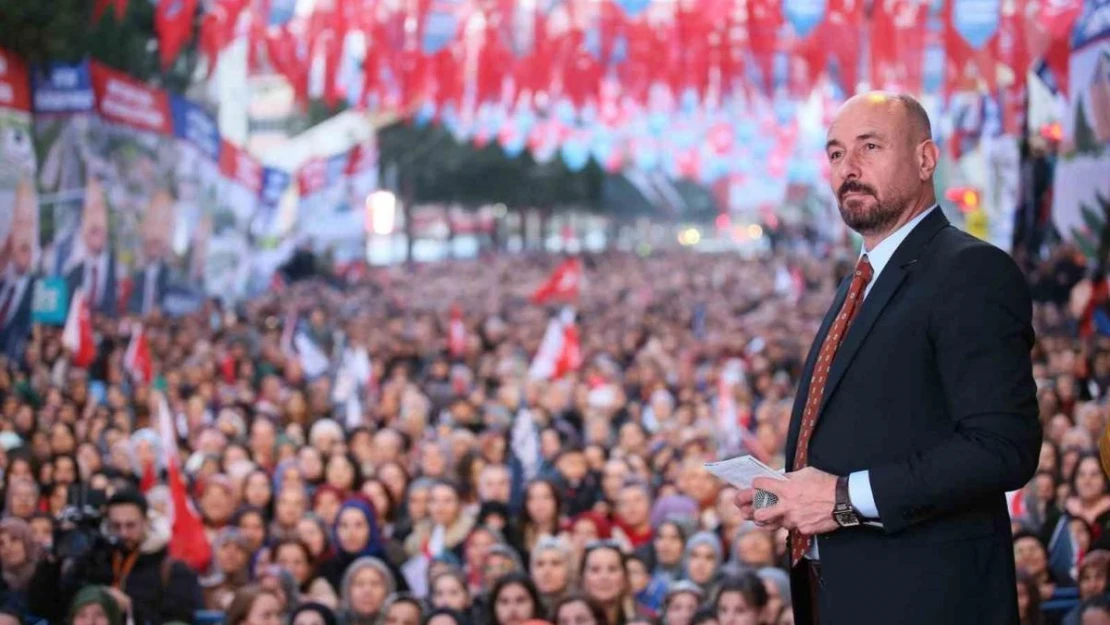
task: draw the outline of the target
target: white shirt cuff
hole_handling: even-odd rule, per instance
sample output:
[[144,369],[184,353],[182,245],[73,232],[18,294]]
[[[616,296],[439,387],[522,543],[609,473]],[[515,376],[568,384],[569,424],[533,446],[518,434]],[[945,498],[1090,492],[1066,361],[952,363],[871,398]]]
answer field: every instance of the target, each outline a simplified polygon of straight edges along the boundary
[[853,473],[849,477],[849,498],[852,505],[863,518],[868,519],[879,519],[879,514],[875,502],[869,477],[869,471],[858,471]]

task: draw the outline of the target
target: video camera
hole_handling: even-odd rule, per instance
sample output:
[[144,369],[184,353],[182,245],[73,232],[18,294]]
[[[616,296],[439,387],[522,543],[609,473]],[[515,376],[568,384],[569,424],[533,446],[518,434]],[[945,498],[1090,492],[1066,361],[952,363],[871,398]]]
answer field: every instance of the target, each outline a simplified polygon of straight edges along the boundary
[[106,493],[102,490],[81,486],[69,489],[66,505],[58,516],[58,525],[54,539],[54,553],[59,560],[76,559],[82,557],[95,547],[111,547],[111,539],[103,535],[100,530],[103,518],[103,511],[108,499]]

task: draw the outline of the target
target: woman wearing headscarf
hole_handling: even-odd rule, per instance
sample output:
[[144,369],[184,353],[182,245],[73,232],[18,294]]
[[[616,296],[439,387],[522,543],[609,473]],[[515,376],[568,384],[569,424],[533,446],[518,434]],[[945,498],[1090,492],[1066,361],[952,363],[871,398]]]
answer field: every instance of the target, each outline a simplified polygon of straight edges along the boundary
[[683,561],[684,578],[699,586],[707,597],[715,596],[716,587],[721,577],[721,567],[723,560],[722,548],[716,534],[708,531],[702,531],[692,536],[687,543]]
[[687,535],[683,525],[673,521],[663,521],[656,528],[651,547],[654,565],[651,572],[653,581],[661,584],[665,588],[672,582],[683,577],[683,561],[684,551]]
[[353,499],[342,505],[332,528],[335,555],[321,564],[320,573],[334,588],[339,588],[350,565],[359,558],[368,556],[377,557],[382,554],[380,534],[375,515],[369,503],[363,500]]
[[387,565],[376,557],[361,557],[354,561],[347,570],[341,581],[340,619],[344,625],[375,625],[382,612],[386,598],[396,591],[396,583],[393,573]]
[[69,617],[69,622],[73,625],[98,625],[105,622],[109,625],[124,625],[125,615],[123,610],[108,588],[101,586],[87,586],[77,593],[71,606]]
[[301,597],[297,582],[291,572],[277,565],[268,565],[260,569],[256,575],[258,584],[278,598],[283,621],[301,601]]
[[27,590],[42,554],[42,549],[34,539],[33,533],[27,521],[16,518],[7,518],[0,521],[0,566],[5,587],[2,599],[2,607],[18,615],[26,621],[35,621],[34,616],[29,612]]
[[575,569],[572,549],[564,538],[551,536],[542,536],[536,543],[530,555],[530,572],[546,608],[550,609],[572,589],[575,579]]
[[770,623],[777,623],[785,608],[792,605],[792,600],[789,575],[784,570],[774,567],[765,567],[756,571],[757,575],[763,583],[768,595],[767,604],[764,609],[764,621]]
[[250,566],[251,552],[247,539],[235,528],[226,528],[219,533],[213,546],[213,556],[210,573],[199,580],[204,594],[205,604],[208,609],[218,611],[226,610],[237,591],[247,585],[250,580]]

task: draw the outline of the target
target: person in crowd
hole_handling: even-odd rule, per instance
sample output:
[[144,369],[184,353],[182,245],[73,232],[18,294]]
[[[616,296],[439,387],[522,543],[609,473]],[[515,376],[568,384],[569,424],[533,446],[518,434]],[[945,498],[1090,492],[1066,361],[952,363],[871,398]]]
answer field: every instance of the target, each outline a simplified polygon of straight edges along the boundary
[[554,625],[605,625],[608,621],[603,609],[598,603],[581,594],[573,594],[562,598],[552,607],[551,614]]
[[690,625],[699,606],[705,599],[702,588],[691,581],[680,580],[672,583],[668,589],[664,601],[662,612],[662,622],[666,625]]
[[586,549],[581,560],[579,575],[583,592],[602,607],[605,612],[607,621],[615,625],[624,625],[636,616],[626,564],[626,557],[618,543],[612,541],[591,543]]
[[342,505],[336,517],[333,528],[336,551],[335,555],[321,565],[321,575],[334,588],[339,588],[344,577],[348,573],[353,562],[364,557],[375,557],[381,553],[380,536],[375,516],[369,504],[361,500],[352,500]]
[[540,538],[533,546],[530,559],[530,572],[540,594],[545,607],[549,608],[574,589],[574,575],[575,567],[571,547],[564,538],[549,535]]
[[333,610],[327,606],[317,603],[310,602],[306,603],[302,603],[292,614],[289,621],[290,625],[339,625],[339,622]]
[[375,625],[382,613],[386,598],[396,590],[396,582],[391,571],[385,563],[374,557],[364,556],[357,559],[347,568],[340,586],[340,619],[346,625]]
[[100,541],[73,562],[46,561],[39,566],[29,588],[29,606],[32,612],[53,620],[57,605],[65,606],[80,588],[91,584],[107,586],[118,603],[127,605],[126,611],[138,622],[156,625],[172,621],[190,621],[203,604],[202,594],[196,573],[184,563],[168,556],[167,544],[170,536],[152,533],[152,525],[148,519],[148,504],[146,498],[136,490],[126,489],[113,494],[106,504],[106,528],[112,540]]
[[762,581],[752,573],[745,573],[740,575],[724,578],[715,597],[714,608],[720,625],[758,625],[763,622],[763,614],[768,602],[768,596]]
[[1080,608],[1080,616],[1082,625],[1110,625],[1110,598],[1103,596],[1099,596],[1088,600],[1083,603]]
[[74,625],[124,625],[130,605],[125,601],[121,603],[118,596],[105,587],[92,585],[84,588],[78,592],[71,603],[68,621]]
[[281,600],[274,593],[259,586],[246,586],[237,592],[227,611],[226,620],[227,625],[278,625],[282,624],[281,615]]
[[382,620],[382,625],[420,625],[423,619],[423,606],[419,600],[409,595],[393,595],[387,601]]
[[543,612],[543,608],[538,591],[531,579],[521,572],[513,572],[497,579],[491,588],[489,596],[489,602],[490,624],[495,625],[521,625],[530,620],[538,618]]
[[303,542],[295,538],[277,542],[272,549],[275,563],[291,574],[298,587],[298,592],[308,600],[321,604],[331,609],[335,609],[338,605],[338,595],[325,578],[316,575],[310,548]]
[[42,553],[42,548],[35,540],[30,525],[20,518],[11,517],[0,520],[0,568],[4,585],[3,600],[2,607],[27,622],[37,622],[35,615],[29,611],[27,593]]

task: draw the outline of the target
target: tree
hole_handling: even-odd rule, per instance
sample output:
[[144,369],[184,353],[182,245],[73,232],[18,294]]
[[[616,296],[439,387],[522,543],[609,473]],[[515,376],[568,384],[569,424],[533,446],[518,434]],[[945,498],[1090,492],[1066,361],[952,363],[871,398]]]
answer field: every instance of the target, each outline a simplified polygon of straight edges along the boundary
[[90,0],[3,0],[0,4],[0,45],[34,64],[55,61],[73,63],[89,57],[156,87],[183,94],[191,84],[199,58],[196,33],[200,22],[199,9],[193,20],[193,36],[170,67],[162,69],[158,53],[158,40],[154,30],[155,3],[147,0],[128,0],[126,12],[121,20],[116,18],[114,7],[109,7],[95,24],[92,16],[94,2]]
[[401,177],[411,177],[413,198],[418,203],[451,202],[473,207],[493,203],[503,203],[509,206],[527,206],[553,208],[570,205],[595,206],[599,199],[604,172],[593,162],[580,172],[569,171],[558,157],[547,163],[537,163],[527,151],[510,158],[497,143],[492,142],[480,147],[470,143],[460,143],[447,130],[436,124],[420,126],[404,121],[387,127],[379,133],[379,148],[383,165],[397,165]]

